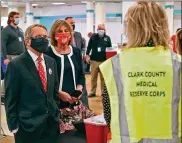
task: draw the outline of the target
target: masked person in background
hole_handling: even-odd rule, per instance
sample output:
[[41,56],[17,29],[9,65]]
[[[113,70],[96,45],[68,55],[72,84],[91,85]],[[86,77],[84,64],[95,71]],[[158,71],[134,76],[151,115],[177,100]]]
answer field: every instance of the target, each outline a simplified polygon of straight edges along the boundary
[[177,53],[176,40],[176,36],[179,30],[181,30],[181,28],[179,28],[175,31],[177,32],[171,37],[171,49],[176,53]]
[[[79,48],[73,47],[71,45],[73,36],[72,33],[72,29],[70,25],[66,21],[62,20],[56,20],[52,26],[50,31],[51,49],[50,47],[47,53],[50,57],[54,58],[57,64],[57,70],[59,82],[59,91],[60,103],[59,107],[61,112],[60,125],[60,129],[61,133],[74,129],[72,122],[84,119],[93,116],[93,114],[87,107],[82,104],[81,99],[82,94],[85,84],[85,76],[83,71],[81,50]],[[79,91],[81,94],[75,96],[75,94],[71,94],[76,90]]]
[[5,93],[6,91],[5,100],[5,106],[7,119],[7,123],[10,131],[14,134],[15,139],[15,143],[51,143],[49,142],[57,143],[60,141],[58,140],[59,134],[59,118],[60,114],[58,106],[59,106],[59,101],[58,92],[59,84],[57,74],[57,68],[55,61],[51,58],[41,53],[47,52],[48,47],[48,36],[47,29],[42,25],[36,24],[30,26],[26,29],[25,36],[25,43],[28,50],[22,54],[18,57],[14,59],[9,63],[5,77]]
[[178,31],[176,35],[176,49],[178,54],[182,55],[182,29],[178,30]]
[[170,40],[168,22],[167,16],[162,6],[154,2],[137,2],[130,7],[127,12],[125,17],[126,23],[126,31],[128,38],[127,44],[121,53],[108,60],[101,65],[100,69],[104,78],[105,86],[103,93],[103,97],[104,117],[111,130],[112,138],[111,143],[142,143],[179,143],[181,138],[181,87],[180,83],[181,65],[181,57],[168,48]]
[[[99,26],[98,24],[97,34],[93,34],[89,41],[86,53],[86,62],[91,64],[91,94],[90,92],[89,97],[95,97],[96,95],[97,81],[99,70],[99,65],[105,61],[106,59],[106,48],[108,47],[112,47],[112,45],[110,37],[107,35],[106,34],[105,26],[104,24],[100,24]],[[101,91],[103,90],[104,82],[102,75],[100,73],[101,87]],[[90,51],[91,52],[91,56],[90,53]],[[92,53],[91,51],[92,50]]]
[[73,17],[66,17],[65,20],[72,26],[73,34],[72,46],[80,49],[83,55],[84,55],[85,51],[85,47],[86,48],[84,45],[81,33],[77,31],[75,31],[75,19],[74,21]]
[[10,61],[11,60],[21,54],[25,51],[24,36],[23,31],[22,29],[18,27],[18,25],[20,21],[20,14],[17,12],[13,11],[9,13],[8,18],[7,24],[9,25],[4,28],[3,29],[1,35],[1,41],[2,55],[4,59],[4,64],[7,65]]

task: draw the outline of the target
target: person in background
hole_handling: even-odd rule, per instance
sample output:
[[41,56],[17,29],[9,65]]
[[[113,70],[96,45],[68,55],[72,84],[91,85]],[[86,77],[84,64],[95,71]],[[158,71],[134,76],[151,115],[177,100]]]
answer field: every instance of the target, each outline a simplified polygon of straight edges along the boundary
[[88,38],[90,39],[92,37],[93,33],[91,32],[88,33]]
[[15,143],[51,143],[49,142],[59,143],[59,122],[60,112],[58,107],[59,103],[58,91],[59,85],[57,74],[57,69],[56,62],[51,58],[43,54],[48,48],[48,35],[47,30],[44,26],[39,24],[29,26],[26,30],[25,35],[25,42],[27,49],[24,53],[19,56],[11,61],[8,65],[7,70],[5,77],[5,107],[8,127],[11,132],[14,133]]
[[[85,68],[85,72],[86,74],[90,74],[90,63],[87,63],[85,58],[85,62],[84,60],[86,67]],[[90,39],[92,37],[93,33],[91,32],[88,33],[88,38]],[[88,47],[88,44],[87,45]]]
[[25,49],[24,38],[24,34],[22,29],[18,27],[18,25],[20,21],[20,14],[17,12],[13,11],[9,13],[8,18],[7,24],[8,24],[4,29],[3,27],[1,40],[2,55],[4,59],[4,64],[7,65],[11,60],[24,52],[26,48]]
[[[75,19],[74,21],[73,17],[66,17],[65,19],[71,26],[73,31],[73,35],[72,42],[71,42],[73,47],[79,48],[81,50],[82,54],[82,59],[83,71],[85,68],[84,60],[83,60],[85,56],[85,51],[86,47],[84,43],[84,41],[80,32],[75,31]],[[84,105],[88,107],[89,107],[88,102],[88,95],[86,85],[86,83],[83,90],[83,96],[81,97]]]
[[73,33],[73,37],[72,46],[75,47],[79,48],[81,50],[83,55],[84,55],[85,51],[85,47],[83,42],[82,39],[83,41],[81,33],[76,31],[75,30],[76,25],[75,24],[75,19],[74,21],[73,17],[66,17],[65,19],[72,27]]
[[6,71],[7,66],[4,64],[4,59],[2,55],[2,52],[1,54],[1,103],[4,103],[5,87],[4,89],[4,79]]
[[[96,95],[97,81],[99,70],[99,65],[103,63],[106,59],[106,48],[108,47],[112,47],[111,39],[110,38],[106,33],[105,25],[103,24],[99,24],[97,30],[97,34],[93,34],[89,41],[86,53],[86,62],[91,65],[91,94],[90,92],[89,97],[95,97]],[[104,82],[104,80],[101,74],[100,73],[101,87],[101,91],[103,90]],[[91,56],[90,53],[91,49],[92,51]]]
[[118,48],[121,50],[123,50],[127,45],[127,43],[125,42],[121,44],[118,44]]
[[179,30],[181,30],[181,28],[179,28],[176,30],[176,34],[171,37],[172,45],[172,50],[176,53],[177,53],[176,42],[176,35]]
[[[4,86],[4,78],[6,69],[6,65],[4,63],[4,59],[2,53],[1,54],[1,102],[4,102],[4,97],[5,93]],[[2,33],[3,26],[1,26],[1,33]],[[1,35],[2,35],[3,34],[1,34]]]
[[[83,91],[85,84],[85,76],[83,71],[81,50],[78,48],[72,46],[72,38],[73,40],[72,30],[71,26],[66,21],[62,20],[56,20],[52,26],[50,31],[50,35],[51,47],[46,54],[55,59],[55,60],[57,64],[57,68],[59,83],[59,91],[60,103],[59,107],[61,111],[61,116],[60,127],[61,133],[66,131],[69,130],[73,130],[74,128],[73,124],[71,123],[74,121],[80,120],[87,117],[90,117],[92,114],[89,109],[85,106],[84,106],[80,100],[82,95],[78,97],[73,97],[75,96],[70,94],[75,90],[79,90],[77,91],[83,92]],[[85,117],[82,115],[85,114]]]
[[177,32],[176,37],[176,49],[178,54],[182,55],[182,29],[181,29]]
[[[139,1],[131,6],[128,10],[125,17],[127,24],[125,28],[128,36],[127,44],[121,53],[103,63],[100,67],[100,69],[104,77],[105,85],[102,95],[103,99],[104,115],[107,124],[111,130],[112,138],[112,143],[130,142],[134,142],[138,143],[143,142],[151,142],[176,143],[180,142],[181,134],[181,111],[180,89],[181,57],[179,56],[169,49],[170,36],[169,33],[168,21],[167,16],[163,7],[154,2],[141,2]],[[157,86],[153,86],[149,85],[147,86],[143,85],[152,81],[157,83]],[[158,75],[162,70],[166,74]],[[152,77],[147,73],[153,73]],[[142,119],[142,127],[140,126]],[[160,125],[160,130],[157,129]],[[137,85],[141,82],[143,84]]]

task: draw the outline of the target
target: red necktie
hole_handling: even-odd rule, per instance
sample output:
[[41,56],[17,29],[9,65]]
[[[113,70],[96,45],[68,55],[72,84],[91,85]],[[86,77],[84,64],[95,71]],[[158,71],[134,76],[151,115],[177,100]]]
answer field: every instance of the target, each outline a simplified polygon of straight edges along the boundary
[[38,57],[38,70],[41,81],[45,92],[47,92],[47,84],[45,71],[43,67],[42,62],[41,63],[42,59],[40,55]]

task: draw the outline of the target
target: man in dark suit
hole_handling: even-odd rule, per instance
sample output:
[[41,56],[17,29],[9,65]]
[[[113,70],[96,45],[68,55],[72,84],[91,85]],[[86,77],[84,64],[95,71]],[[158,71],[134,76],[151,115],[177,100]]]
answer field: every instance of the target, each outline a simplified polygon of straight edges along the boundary
[[48,46],[48,36],[46,28],[42,25],[36,24],[27,28],[25,35],[25,40],[27,51],[11,61],[8,66],[5,78],[5,88],[6,92],[5,99],[5,106],[8,126],[10,131],[14,134],[15,139],[15,143],[57,143],[59,134],[59,112],[58,104],[59,106],[58,90],[59,86],[58,82],[56,65],[55,61],[51,58],[47,56],[42,54],[47,50]]
[[73,39],[72,43],[73,47],[75,47],[79,48],[82,52],[83,55],[85,52],[85,48],[86,48],[83,42],[82,36],[80,32],[75,31],[75,19],[74,21],[73,17],[66,17],[65,20],[71,25],[74,32],[73,35],[74,36]]
[[[82,57],[83,57],[85,56],[86,46],[84,43],[82,36],[80,32],[75,31],[75,19],[74,21],[73,17],[66,17],[65,20],[71,25],[74,32],[72,44],[73,47],[75,47],[79,48],[82,52]],[[84,105],[88,107],[88,98],[87,94],[88,95],[86,87],[86,84],[83,90],[83,95],[81,99]],[[83,65],[83,69],[84,71],[85,67],[84,61],[82,61]]]

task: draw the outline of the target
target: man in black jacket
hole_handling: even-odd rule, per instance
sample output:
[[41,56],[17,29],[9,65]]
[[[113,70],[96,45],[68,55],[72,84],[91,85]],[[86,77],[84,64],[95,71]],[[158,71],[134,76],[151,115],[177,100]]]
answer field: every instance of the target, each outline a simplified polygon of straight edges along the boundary
[[9,25],[4,28],[3,29],[1,33],[2,34],[1,41],[2,54],[4,59],[4,64],[6,65],[14,58],[21,54],[25,51],[24,36],[23,31],[22,29],[18,27],[18,25],[20,21],[20,14],[17,12],[14,11],[10,12],[8,16],[8,19],[7,24]]
[[[72,44],[73,47],[79,48],[82,52],[82,57],[84,57],[85,53],[85,49],[86,47],[83,41],[83,40],[82,36],[80,32],[75,31],[75,22],[73,18],[74,17],[66,17],[65,20],[71,25],[74,32]],[[85,84],[83,91],[83,95],[81,99],[84,105],[88,107],[89,106],[88,103],[88,99],[86,86]],[[84,61],[82,61],[83,65],[83,71],[85,68]]]
[[[99,65],[103,63],[106,59],[106,48],[108,47],[112,47],[112,45],[110,37],[107,35],[106,34],[105,26],[104,24],[100,24],[99,26],[98,24],[97,34],[93,34],[89,41],[86,53],[86,61],[91,64],[91,92],[89,96],[90,97],[94,97],[96,96],[97,80],[98,75],[99,71]],[[103,90],[104,82],[104,80],[101,74],[100,73],[101,87],[101,91]],[[90,53],[91,49],[92,51],[91,56]]]
[[58,107],[59,103],[58,92],[59,85],[57,75],[57,70],[55,61],[51,58],[47,56],[42,54],[47,50],[48,46],[48,36],[46,28],[42,25],[36,24],[27,28],[25,35],[25,42],[28,50],[18,57],[14,59],[9,63],[6,74],[5,79],[5,88],[6,92],[5,99],[5,106],[8,126],[10,131],[14,133],[15,139],[15,143],[57,143],[59,132],[59,112],[60,112]]

